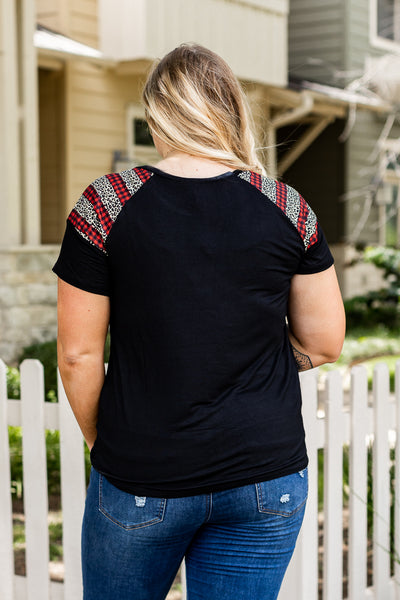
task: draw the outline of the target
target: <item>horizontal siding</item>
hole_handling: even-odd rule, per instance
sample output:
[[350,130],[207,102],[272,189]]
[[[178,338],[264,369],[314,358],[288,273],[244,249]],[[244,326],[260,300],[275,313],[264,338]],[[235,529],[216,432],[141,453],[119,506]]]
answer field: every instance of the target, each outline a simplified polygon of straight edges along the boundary
[[[327,35],[330,42],[336,47],[338,42],[334,39],[332,39],[332,31],[334,30],[339,31],[342,23],[338,20],[333,22],[327,21],[321,22],[317,24],[313,24],[313,43],[315,44],[314,48],[321,41],[327,41]],[[296,33],[291,36],[291,41],[295,46],[298,41],[309,41],[310,35],[310,30],[305,27],[299,28]]]
[[[357,116],[357,120],[347,144],[347,189],[350,191],[359,189],[368,185],[371,181],[374,174],[377,170],[377,164],[371,165],[368,159],[372,152],[384,126],[384,120],[376,118],[374,114],[362,111],[358,111]],[[360,197],[352,200],[346,203],[347,221],[346,233],[350,237],[359,220],[364,203],[364,197]],[[378,216],[377,208],[374,206],[370,214],[368,221],[360,238],[359,241],[371,242],[378,241],[378,233],[375,228]],[[398,137],[400,134],[400,126],[392,130],[391,137]],[[373,172],[361,172],[371,167]]]
[[92,16],[93,14],[97,14],[98,8],[97,0],[69,0],[69,4],[74,12],[79,12],[80,14],[84,14]]
[[247,3],[228,0],[160,0],[138,0],[134,3],[123,0],[116,0],[112,3],[105,0],[99,0],[102,49],[106,55],[121,60],[129,60],[146,57],[150,58],[161,57],[181,43],[187,41],[195,41],[215,51],[225,59],[239,78],[276,85],[285,85],[287,81],[287,17],[286,10],[287,2],[278,0],[272,4],[265,2],[255,6],[252,2]]
[[89,183],[98,177],[112,170],[113,150],[126,150],[126,108],[129,103],[138,102],[142,83],[140,77],[118,77],[111,71],[100,70],[94,66],[75,63],[69,65],[69,86],[68,90],[69,124],[69,150],[68,189],[67,207],[69,211]]
[[347,62],[347,68],[351,69],[364,67],[366,56],[381,56],[387,52],[377,49],[371,46],[369,37],[370,15],[370,5],[368,0],[349,0],[348,11],[348,20],[347,33],[348,39]]
[[70,20],[71,34],[73,38],[87,45],[97,48],[99,44],[98,28],[97,13],[90,15],[73,10],[71,12]]
[[[338,0],[322,3],[318,0],[293,0],[291,4],[291,8],[289,16],[289,72],[294,76],[301,78],[309,79],[323,83],[337,84],[334,75],[334,70],[343,70],[345,58],[344,51],[344,13],[343,0]],[[322,65],[309,65],[310,59],[317,59],[322,61]]]
[[298,26],[304,26],[310,28],[310,26],[317,27],[321,24],[329,22],[341,26],[343,22],[341,12],[338,7],[327,8],[325,6],[323,11],[316,11],[315,8],[308,10],[304,9],[300,11],[296,10],[291,10],[289,19],[296,23],[297,29],[293,28],[292,35],[296,35],[302,28]]
[[97,48],[99,46],[98,23],[98,11],[97,0],[36,0],[36,6],[37,20],[41,24],[66,35],[80,42]]

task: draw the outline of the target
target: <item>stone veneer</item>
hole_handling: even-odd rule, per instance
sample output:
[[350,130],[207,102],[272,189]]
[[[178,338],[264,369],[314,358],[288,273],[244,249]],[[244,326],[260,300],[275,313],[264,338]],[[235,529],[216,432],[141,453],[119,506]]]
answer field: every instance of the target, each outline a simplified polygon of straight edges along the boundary
[[0,357],[7,364],[15,364],[22,348],[33,343],[51,340],[56,338],[57,324],[56,305],[57,299],[57,278],[51,269],[57,258],[59,251],[59,246],[53,245],[43,245],[41,246],[19,246],[0,250]]

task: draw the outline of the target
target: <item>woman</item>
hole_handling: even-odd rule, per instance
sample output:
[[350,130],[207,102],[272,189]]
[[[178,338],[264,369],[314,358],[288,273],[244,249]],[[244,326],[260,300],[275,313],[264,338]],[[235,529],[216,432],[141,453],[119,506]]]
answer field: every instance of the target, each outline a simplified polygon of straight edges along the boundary
[[[69,216],[60,256],[53,270],[59,275],[59,314],[58,361],[67,396],[91,452],[92,467],[82,531],[84,599],[153,600],[164,599],[185,556],[189,600],[275,600],[301,527],[307,494],[307,467],[298,372],[338,359],[344,338],[344,312],[331,254],[313,211],[294,189],[268,178],[256,154],[248,109],[242,89],[227,64],[212,51],[195,44],[182,44],[153,65],[142,93],[146,117],[161,162],[98,178],[86,189]],[[111,333],[110,359],[106,378],[103,365],[104,344],[109,324]]]

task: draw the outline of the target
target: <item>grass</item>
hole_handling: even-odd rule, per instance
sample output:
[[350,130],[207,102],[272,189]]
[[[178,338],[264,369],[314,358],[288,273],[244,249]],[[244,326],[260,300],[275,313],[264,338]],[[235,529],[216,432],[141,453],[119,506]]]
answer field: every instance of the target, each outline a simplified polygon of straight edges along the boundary
[[[61,511],[51,511],[49,514],[49,547],[50,561],[59,562],[63,561],[62,542],[62,515]],[[13,547],[15,553],[25,552],[26,547],[25,530],[25,520],[23,514],[14,515],[13,524]]]
[[384,362],[388,365],[390,376],[390,386],[392,393],[394,390],[395,366],[397,361],[400,360],[400,330],[389,329],[383,326],[379,326],[366,331],[365,329],[354,329],[348,332],[345,339],[342,352],[338,360],[334,363],[324,365],[320,367],[320,372],[324,374],[333,370],[338,370],[344,375],[348,374],[351,368],[357,364],[362,364],[367,368],[369,389],[372,389],[373,370],[376,364],[380,362]]

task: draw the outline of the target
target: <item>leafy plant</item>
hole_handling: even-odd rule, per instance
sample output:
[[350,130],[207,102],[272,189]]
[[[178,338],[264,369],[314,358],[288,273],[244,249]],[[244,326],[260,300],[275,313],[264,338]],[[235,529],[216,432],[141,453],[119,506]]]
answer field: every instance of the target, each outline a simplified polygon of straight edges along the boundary
[[18,369],[14,367],[7,367],[6,375],[7,377],[7,394],[9,399],[20,399],[20,374]]
[[47,401],[53,402],[57,402],[57,344],[55,340],[46,342],[34,344],[24,348],[19,358],[19,363],[26,359],[37,359],[42,363],[44,368],[45,390],[45,397]]
[[345,301],[345,305],[348,328],[361,327],[368,329],[377,325],[382,324],[391,327],[400,328],[400,250],[393,248],[378,246],[374,247],[370,246],[365,249],[362,256],[363,261],[374,265],[379,269],[383,271],[383,276],[387,283],[387,287],[381,289],[376,291],[372,291],[364,295],[354,297]]

